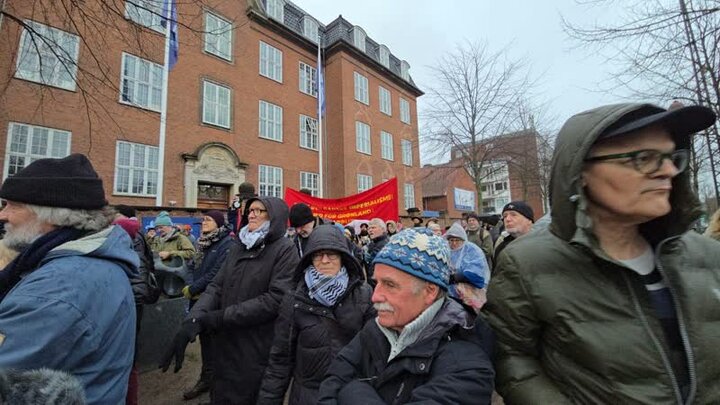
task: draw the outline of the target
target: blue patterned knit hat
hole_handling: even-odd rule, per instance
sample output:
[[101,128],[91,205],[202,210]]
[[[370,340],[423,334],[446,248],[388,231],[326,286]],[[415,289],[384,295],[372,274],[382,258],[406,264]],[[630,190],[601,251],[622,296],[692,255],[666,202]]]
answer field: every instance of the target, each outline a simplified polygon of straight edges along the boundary
[[409,228],[403,230],[391,237],[386,245],[376,256],[373,263],[382,263],[390,266],[437,285],[446,290],[448,288],[450,272],[449,263],[449,247],[443,238],[433,235],[431,231],[425,228]]

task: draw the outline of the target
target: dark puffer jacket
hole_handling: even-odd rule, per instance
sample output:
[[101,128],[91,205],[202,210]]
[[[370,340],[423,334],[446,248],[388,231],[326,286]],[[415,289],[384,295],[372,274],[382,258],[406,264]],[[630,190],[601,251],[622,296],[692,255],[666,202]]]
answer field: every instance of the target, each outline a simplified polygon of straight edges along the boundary
[[201,261],[198,266],[193,263],[193,272],[192,270],[193,281],[189,286],[189,292],[193,297],[203,292],[218,272],[227,257],[229,250],[233,243],[233,238],[229,235],[230,229],[223,229],[219,235],[219,240],[215,242],[207,248]]
[[[605,253],[594,234],[592,221],[587,212],[588,200],[581,177],[585,157],[599,134],[620,117],[646,106],[635,104],[620,104],[599,108],[575,115],[565,125],[558,135],[551,177],[552,222],[549,228],[535,231],[511,243],[498,258],[497,273],[490,284],[485,312],[498,337],[498,359],[496,363],[498,390],[508,404],[673,404],[720,404],[720,248],[718,243],[689,230],[702,211],[692,189],[689,170],[672,178],[671,212],[639,226],[641,233],[654,247],[655,263],[673,297],[690,380],[688,398],[683,402],[673,370],[663,329],[656,315],[641,276]],[[689,148],[689,137],[676,138],[676,148]]]
[[[223,310],[222,324],[216,333],[214,345],[215,373],[212,391],[213,404],[254,404],[264,372],[272,343],[274,324],[282,300],[291,283],[293,272],[299,260],[291,240],[284,237],[288,216],[288,208],[283,200],[273,197],[259,198],[264,205],[270,218],[270,229],[263,241],[250,248],[238,241],[234,243],[222,267],[190,312],[189,318],[197,318],[203,313],[216,310]],[[246,213],[251,203],[257,199],[250,199],[246,206]]]
[[472,315],[451,299],[446,299],[440,310],[415,343],[407,347],[388,363],[390,344],[376,322],[369,322],[353,340],[340,352],[328,371],[327,377],[322,383],[317,403],[322,405],[351,404],[363,405],[374,404],[403,404],[408,403],[468,405],[489,404],[492,396],[494,372],[491,362],[484,348],[487,342],[482,342],[471,323]]
[[[295,277],[297,284],[295,291],[285,297],[276,323],[275,338],[259,396],[258,405],[282,404],[285,393],[292,377],[293,381],[289,405],[313,405],[317,403],[318,389],[330,364],[337,354],[362,328],[365,323],[377,316],[371,302],[372,290],[364,281],[361,267],[347,248],[346,239],[341,231],[333,225],[322,225],[315,229],[309,237],[305,253],[296,270]],[[341,253],[342,261],[349,275],[349,282],[347,290],[333,307],[327,307],[309,297],[308,288],[304,279],[305,270],[312,264],[312,254],[321,250],[333,250]]]

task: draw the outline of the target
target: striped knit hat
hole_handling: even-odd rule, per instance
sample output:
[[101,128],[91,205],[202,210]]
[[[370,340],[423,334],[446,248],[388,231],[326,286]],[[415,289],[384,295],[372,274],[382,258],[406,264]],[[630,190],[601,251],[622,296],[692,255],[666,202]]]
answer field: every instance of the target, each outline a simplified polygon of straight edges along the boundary
[[382,263],[390,266],[437,285],[446,290],[448,288],[450,272],[449,263],[449,248],[446,242],[441,237],[433,235],[431,231],[425,228],[408,228],[394,235],[374,259],[373,264]]

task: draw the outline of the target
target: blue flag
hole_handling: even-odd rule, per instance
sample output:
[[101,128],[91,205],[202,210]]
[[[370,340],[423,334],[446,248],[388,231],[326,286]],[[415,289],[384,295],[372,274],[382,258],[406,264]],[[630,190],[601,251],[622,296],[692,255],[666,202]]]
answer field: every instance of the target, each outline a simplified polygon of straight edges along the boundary
[[319,120],[323,114],[324,116],[325,108],[324,83],[324,79],[321,55],[321,39],[318,44],[317,63],[317,86],[318,114],[318,118]]
[[177,19],[177,9],[175,0],[164,0],[163,5],[163,15],[162,26],[168,29],[168,21],[170,22],[169,27],[170,31],[169,46],[169,71],[177,63],[178,57],[178,42]]

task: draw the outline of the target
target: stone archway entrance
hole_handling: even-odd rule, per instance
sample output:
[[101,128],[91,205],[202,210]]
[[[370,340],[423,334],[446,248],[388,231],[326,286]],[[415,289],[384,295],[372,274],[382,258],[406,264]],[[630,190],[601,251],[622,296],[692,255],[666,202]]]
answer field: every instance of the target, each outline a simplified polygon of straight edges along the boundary
[[240,161],[236,153],[227,145],[217,142],[202,144],[193,154],[182,154],[185,161],[184,179],[185,197],[185,206],[190,207],[224,209],[229,205],[232,196],[240,184],[245,181],[245,171],[247,164]]

